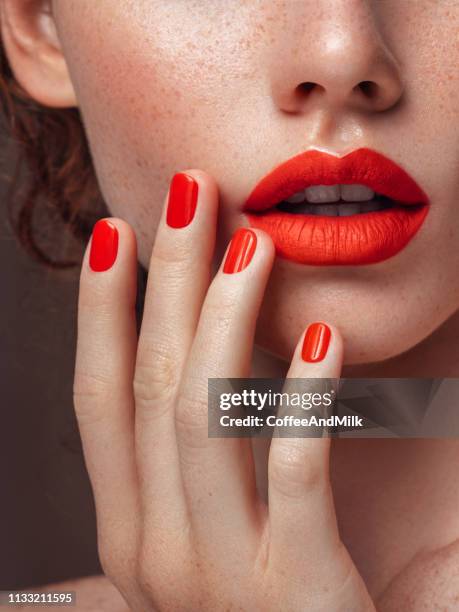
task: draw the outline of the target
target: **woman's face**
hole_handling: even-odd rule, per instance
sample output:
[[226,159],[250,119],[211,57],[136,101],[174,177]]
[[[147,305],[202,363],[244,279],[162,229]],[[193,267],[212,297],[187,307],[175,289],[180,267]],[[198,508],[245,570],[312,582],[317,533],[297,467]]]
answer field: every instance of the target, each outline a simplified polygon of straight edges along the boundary
[[[213,175],[221,189],[219,256],[236,228],[248,224],[242,208],[253,187],[275,167],[294,156],[315,147],[338,157],[365,146],[391,158],[417,182],[430,199],[429,214],[408,246],[386,260],[366,265],[304,265],[278,257],[260,314],[257,344],[287,359],[307,323],[322,318],[338,326],[344,335],[346,363],[377,361],[400,353],[420,342],[457,310],[459,303],[459,149],[458,12],[455,0],[274,0],[268,1],[162,0],[54,0],[57,27],[90,142],[101,187],[111,213],[127,220],[137,232],[140,262],[147,267],[161,208],[172,176],[176,171],[197,167]],[[364,95],[358,84],[372,81],[372,95]]]

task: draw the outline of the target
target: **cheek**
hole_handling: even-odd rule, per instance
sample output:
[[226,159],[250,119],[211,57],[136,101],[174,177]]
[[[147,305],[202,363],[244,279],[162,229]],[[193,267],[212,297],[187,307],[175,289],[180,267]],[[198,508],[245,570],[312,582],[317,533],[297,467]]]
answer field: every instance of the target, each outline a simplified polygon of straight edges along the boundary
[[197,135],[200,131],[200,125],[188,100],[183,99],[180,90],[164,85],[164,66],[160,66],[160,58],[137,63],[128,55],[118,56],[119,43],[116,38],[108,41],[102,53],[98,53],[97,66],[78,61],[73,63],[73,75],[76,82],[81,111],[102,193],[112,214],[121,216],[133,226],[138,236],[141,260],[144,264],[152,244],[162,205],[171,176],[191,158],[191,152],[200,146]]
[[[196,14],[190,22],[189,11],[180,12],[180,3],[171,11],[154,3],[138,2],[132,14],[127,15],[119,2],[100,0],[97,10],[88,0],[81,0],[82,11],[86,13],[86,19],[79,19],[76,31],[69,12],[61,16],[60,31],[66,57],[77,94],[101,189],[112,214],[121,216],[133,226],[139,237],[139,257],[144,266],[148,261],[161,208],[172,175],[180,169],[199,167],[219,178],[236,166],[240,168],[236,155],[228,154],[224,144],[234,140],[234,130],[244,131],[244,126],[235,127],[241,115],[247,118],[250,112],[237,103],[238,95],[249,77],[246,66],[254,64],[249,51],[235,53],[245,32],[243,17],[239,29],[229,29],[223,37],[219,26],[200,33]],[[233,74],[231,93],[227,88],[227,76]],[[156,27],[151,23],[160,23],[162,27]]]

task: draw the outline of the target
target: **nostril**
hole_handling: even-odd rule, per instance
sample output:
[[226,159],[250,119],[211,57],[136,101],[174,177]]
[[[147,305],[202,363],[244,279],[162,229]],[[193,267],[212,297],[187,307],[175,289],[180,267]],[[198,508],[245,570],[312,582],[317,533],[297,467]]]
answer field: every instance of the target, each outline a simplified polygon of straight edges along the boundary
[[354,89],[358,89],[363,93],[365,97],[370,98],[374,98],[376,95],[378,90],[378,86],[375,82],[371,81],[361,81]]
[[300,83],[297,87],[297,91],[301,93],[308,93],[313,90],[316,85],[315,83],[311,82],[302,82],[304,83]]

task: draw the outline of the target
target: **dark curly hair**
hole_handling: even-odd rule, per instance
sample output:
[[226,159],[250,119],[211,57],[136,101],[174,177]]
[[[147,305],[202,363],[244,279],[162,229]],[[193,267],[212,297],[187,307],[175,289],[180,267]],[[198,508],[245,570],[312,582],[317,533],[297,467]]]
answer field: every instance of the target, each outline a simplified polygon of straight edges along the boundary
[[[77,109],[61,109],[47,108],[33,101],[16,81],[8,62],[5,50],[0,39],[0,111],[11,146],[6,148],[7,153],[15,158],[1,161],[13,170],[8,178],[9,186],[7,193],[8,220],[20,243],[34,259],[52,268],[70,268],[80,264],[82,245],[86,244],[96,219],[106,215],[107,211],[99,190],[81,118]],[[63,253],[55,244],[57,236],[68,245],[69,232],[80,252],[76,257],[70,259],[57,256],[51,252]]]
[[[0,37],[0,133],[3,121],[12,146],[5,149],[13,151],[14,160],[0,160],[13,169],[7,180],[9,184],[6,197],[8,210],[8,221],[19,242],[33,259],[49,268],[57,270],[77,268],[81,265],[82,255],[96,221],[110,214],[104,202],[98,185],[82,121],[78,109],[59,109],[47,108],[33,101],[15,80]],[[137,273],[136,320],[138,333],[141,324],[148,271],[138,262]],[[75,241],[70,250],[73,257],[69,259],[61,255],[69,252],[68,235]]]

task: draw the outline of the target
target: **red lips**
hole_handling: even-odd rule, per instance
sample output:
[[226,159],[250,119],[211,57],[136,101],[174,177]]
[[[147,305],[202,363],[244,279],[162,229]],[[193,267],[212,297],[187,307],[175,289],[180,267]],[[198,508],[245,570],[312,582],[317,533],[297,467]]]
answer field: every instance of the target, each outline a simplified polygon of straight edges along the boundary
[[[386,157],[368,148],[361,148],[340,158],[314,150],[303,153],[280,165],[259,182],[247,199],[244,210],[252,227],[260,228],[270,234],[275,244],[278,255],[300,263],[314,265],[360,265],[380,262],[396,254],[409,243],[421,226],[428,212],[429,198],[413,179],[403,169]],[[344,217],[335,217],[287,212],[273,207],[293,194],[311,185],[331,185],[336,184],[363,184],[394,201],[392,208]]]

